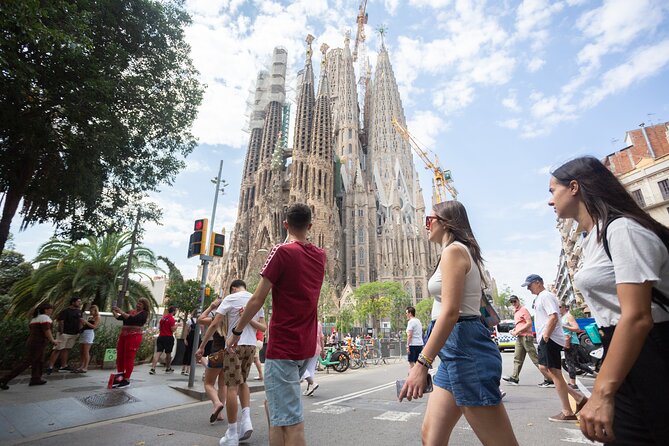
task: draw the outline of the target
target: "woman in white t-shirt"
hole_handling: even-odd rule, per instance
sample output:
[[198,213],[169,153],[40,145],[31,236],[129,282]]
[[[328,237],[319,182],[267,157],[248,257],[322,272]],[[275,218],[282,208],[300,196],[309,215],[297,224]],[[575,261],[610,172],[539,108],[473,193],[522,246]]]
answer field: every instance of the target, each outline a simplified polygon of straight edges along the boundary
[[575,284],[584,296],[602,332],[606,356],[594,386],[590,400],[581,411],[580,427],[587,438],[608,444],[643,445],[666,444],[669,434],[669,382],[669,298],[669,231],[640,208],[618,180],[600,161],[593,157],[583,157],[569,161],[554,171],[550,180],[551,204],[560,218],[574,218],[587,233],[582,244],[583,265],[575,277]]
[[499,351],[488,330],[481,321],[480,309],[482,286],[485,280],[482,273],[483,265],[480,247],[474,237],[464,206],[455,200],[436,204],[431,215],[425,218],[429,241],[443,245],[442,252],[438,267],[428,282],[428,291],[440,304],[438,315],[428,339],[399,395],[400,401],[405,397],[410,400],[422,396],[426,386],[428,371],[437,354],[441,361],[434,379],[434,392],[429,398],[422,428],[422,442],[426,445],[448,444],[451,432],[463,414],[483,445],[513,446],[518,444],[502,400],[499,384],[501,379],[502,363]]

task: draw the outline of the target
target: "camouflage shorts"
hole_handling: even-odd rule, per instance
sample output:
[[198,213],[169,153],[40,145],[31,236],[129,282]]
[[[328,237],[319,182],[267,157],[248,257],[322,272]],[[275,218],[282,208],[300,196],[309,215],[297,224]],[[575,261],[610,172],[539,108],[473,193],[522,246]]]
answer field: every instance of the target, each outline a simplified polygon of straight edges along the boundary
[[223,361],[224,383],[226,385],[239,385],[246,382],[251,366],[254,362],[255,352],[256,347],[254,346],[242,345],[244,346],[236,346],[236,353],[230,353],[226,349]]

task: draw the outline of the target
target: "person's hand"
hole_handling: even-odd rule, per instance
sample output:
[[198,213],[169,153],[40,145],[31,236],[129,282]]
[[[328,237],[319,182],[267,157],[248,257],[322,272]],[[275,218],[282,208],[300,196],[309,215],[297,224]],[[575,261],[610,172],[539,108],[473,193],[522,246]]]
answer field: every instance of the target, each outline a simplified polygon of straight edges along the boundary
[[184,339],[184,345],[187,346],[188,346],[188,343],[187,339]]
[[55,346],[59,345],[58,344],[58,341],[54,339],[51,339],[51,343]]
[[542,338],[545,343],[548,343],[549,339],[550,338],[544,335],[542,335]]
[[120,311],[119,307],[118,307],[114,305],[114,306],[111,307],[112,311],[115,312],[120,312]]
[[228,344],[227,350],[232,353],[234,353],[238,343],[240,339],[240,336],[232,334],[228,339],[227,345]]
[[603,397],[594,391],[592,396],[580,412],[580,427],[584,436],[590,440],[605,443],[613,442],[615,438],[612,427],[614,415],[614,408],[615,402],[613,396],[607,397]]
[[196,352],[195,354],[196,358],[198,361],[202,358],[204,351],[204,346],[201,346]]
[[513,336],[517,335],[516,334],[516,332],[515,328],[513,329],[511,329],[509,333]]
[[410,401],[416,398],[422,398],[424,390],[427,384],[427,379],[428,369],[421,364],[416,364],[411,369],[408,377],[400,393],[399,398],[400,403],[405,398]]

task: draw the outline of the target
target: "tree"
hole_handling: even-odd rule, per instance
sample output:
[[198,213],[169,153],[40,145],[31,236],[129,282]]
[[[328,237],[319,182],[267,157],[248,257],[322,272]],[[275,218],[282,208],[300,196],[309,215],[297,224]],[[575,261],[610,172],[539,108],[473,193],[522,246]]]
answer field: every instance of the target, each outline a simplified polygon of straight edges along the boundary
[[319,297],[318,306],[318,317],[322,319],[329,316],[333,316],[336,311],[336,307],[333,298],[333,287],[327,278],[323,282],[320,293]]
[[416,306],[416,316],[421,322],[423,329],[426,330],[428,325],[431,321],[431,316],[432,308],[434,301],[433,297],[428,297],[418,302]]
[[5,250],[0,256],[0,295],[7,295],[14,284],[15,283],[31,275],[33,271],[32,265],[24,260],[24,255],[15,251]]
[[393,308],[393,301],[407,294],[399,283],[391,282],[370,282],[361,285],[356,288],[353,293],[356,302],[355,311],[358,318],[362,321],[367,321],[371,316],[372,322],[372,327],[378,329],[380,319],[389,316]]
[[[15,283],[10,292],[12,299],[11,314],[26,315],[38,304],[45,301],[52,303],[58,311],[68,306],[70,297],[77,295],[86,303],[96,304],[102,311],[109,310],[115,301],[125,273],[131,241],[131,232],[121,234],[108,234],[102,237],[91,236],[80,242],[74,242],[58,239],[52,239],[40,247],[38,254],[32,263],[40,266],[31,275]],[[151,279],[144,271],[149,270],[157,272],[156,258],[151,250],[140,245],[135,247],[131,263],[131,274]],[[156,305],[149,288],[130,277],[128,285],[128,305],[133,307],[139,298],[147,298],[152,305]]]
[[349,308],[341,308],[337,314],[336,319],[336,326],[339,333],[350,333],[353,329],[354,318],[355,316],[353,310]]
[[496,308],[501,319],[513,319],[513,311],[510,309],[508,299],[513,294],[511,289],[508,285],[504,285],[501,292],[499,291],[493,298],[494,307]]
[[404,293],[391,296],[391,309],[390,314],[391,330],[393,333],[402,332],[405,330],[407,322],[406,315],[406,309],[408,306],[412,306],[412,297],[403,289]]
[[187,314],[189,314],[195,309],[199,307],[200,297],[200,280],[190,279],[189,280],[172,283],[171,280],[166,292],[166,299],[169,306],[175,306]]
[[[0,191],[5,194],[0,221],[0,252],[4,248],[12,220],[18,211],[22,217],[21,230],[35,223],[52,222],[73,241],[85,235],[119,231],[130,226],[137,202],[163,184],[170,184],[184,165],[183,159],[197,144],[190,130],[202,98],[203,91],[190,57],[190,49],[185,41],[184,28],[191,22],[181,0],[7,0],[0,9]],[[155,206],[151,217],[156,219]]]
[[162,256],[158,256],[157,259],[163,261],[168,267],[169,274],[168,279],[168,286],[173,284],[182,283],[184,280],[182,274],[178,268],[171,260],[166,257]]

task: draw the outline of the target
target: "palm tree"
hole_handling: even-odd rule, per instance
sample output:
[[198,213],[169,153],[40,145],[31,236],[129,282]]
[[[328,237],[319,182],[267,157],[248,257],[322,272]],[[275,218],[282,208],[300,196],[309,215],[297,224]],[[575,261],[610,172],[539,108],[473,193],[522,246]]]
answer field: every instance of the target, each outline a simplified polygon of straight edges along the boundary
[[[53,239],[42,245],[37,256],[32,263],[40,265],[32,276],[17,282],[11,290],[12,302],[10,314],[27,314],[39,303],[47,301],[53,304],[57,311],[68,306],[70,298],[74,295],[81,297],[84,302],[95,304],[103,311],[110,309],[115,300],[125,272],[132,237],[131,233],[111,233],[99,237],[91,236],[79,242]],[[156,272],[160,270],[157,264],[157,259],[151,250],[138,245],[134,250],[131,266],[131,273],[151,279],[144,271],[149,270]],[[134,305],[139,298],[146,297],[153,305],[157,305],[148,288],[136,280],[129,279],[128,289],[129,293],[127,305]]]

